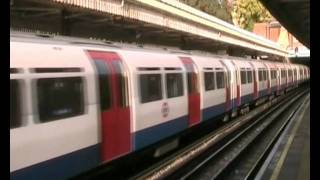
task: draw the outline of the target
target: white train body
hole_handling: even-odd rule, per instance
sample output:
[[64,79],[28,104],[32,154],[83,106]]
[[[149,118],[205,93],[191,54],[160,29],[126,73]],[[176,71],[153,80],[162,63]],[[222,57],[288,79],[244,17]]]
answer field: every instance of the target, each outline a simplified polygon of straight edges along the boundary
[[71,40],[60,40],[41,38],[21,37],[11,36],[10,47],[10,163],[11,179],[26,179],[30,178],[47,179],[67,178],[96,166],[104,162],[108,162],[135,151],[142,149],[216,117],[226,115],[247,105],[253,103],[261,97],[276,95],[285,90],[308,80],[310,72],[306,66],[280,63],[258,61],[224,56],[209,56],[178,54],[165,51],[155,51],[143,49],[123,48],[109,46],[78,43]]

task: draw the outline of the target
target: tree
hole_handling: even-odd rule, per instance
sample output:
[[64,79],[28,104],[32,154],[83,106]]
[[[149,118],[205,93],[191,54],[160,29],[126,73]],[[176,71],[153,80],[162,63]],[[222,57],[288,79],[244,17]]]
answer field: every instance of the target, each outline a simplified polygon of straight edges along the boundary
[[228,6],[226,0],[179,0],[186,4],[200,10],[216,17],[232,24],[233,24],[231,13],[228,8]]
[[269,12],[259,1],[260,0],[236,0],[236,1],[233,8],[232,15],[234,24],[235,24],[242,28],[247,30],[252,31],[255,23],[264,22],[270,22],[273,18]]

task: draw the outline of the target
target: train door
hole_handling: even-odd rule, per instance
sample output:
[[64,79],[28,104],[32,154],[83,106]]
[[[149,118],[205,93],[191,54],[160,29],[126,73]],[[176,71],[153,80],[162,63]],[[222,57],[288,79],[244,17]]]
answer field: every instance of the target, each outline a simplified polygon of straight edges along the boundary
[[116,52],[93,51],[88,50],[88,53],[94,63],[98,73],[99,86],[101,111],[101,121],[102,153],[102,161],[108,161],[125,154],[131,151],[130,114],[130,109],[129,104],[127,80],[125,74],[123,63],[121,59]]
[[226,77],[225,75],[226,83],[226,87],[225,85],[226,93],[226,100],[225,111],[227,112],[233,109],[236,105],[234,101],[235,101],[234,97],[235,97],[234,89],[234,85],[232,84],[235,84],[233,77],[235,77],[235,72],[232,68],[231,69],[232,65],[227,63],[229,62],[227,61],[220,60],[221,64],[226,68]]
[[271,91],[271,76],[270,78],[271,71],[271,67],[267,66],[269,65],[265,63],[262,64],[265,66],[265,70],[263,70],[267,73],[265,73],[266,77],[265,87],[267,87],[267,95],[270,95]]
[[248,63],[252,66],[253,80],[253,85],[254,99],[257,99],[258,97],[258,81],[256,69],[252,62],[250,62]]
[[234,61],[231,61],[232,65],[233,64],[235,72],[235,78],[236,94],[236,99],[237,99],[236,103],[237,101],[236,105],[239,106],[241,105],[241,87],[242,89],[241,85],[240,72],[240,68],[238,68],[236,64],[235,65]]
[[199,78],[196,69],[196,67],[192,59],[188,57],[180,57],[181,60],[185,67],[187,71],[187,76],[188,96],[188,102],[189,122],[189,127],[190,127],[199,123],[200,121],[200,97],[199,82]]
[[280,88],[281,84],[281,73],[280,75],[281,71],[281,70],[279,66],[277,64],[276,66],[276,93],[277,95],[281,92],[280,91],[281,86]]

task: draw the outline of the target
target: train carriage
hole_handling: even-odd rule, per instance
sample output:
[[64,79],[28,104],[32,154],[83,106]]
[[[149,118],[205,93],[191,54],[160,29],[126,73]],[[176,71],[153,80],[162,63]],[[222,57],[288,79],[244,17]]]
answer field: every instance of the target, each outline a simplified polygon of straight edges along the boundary
[[58,178],[63,171],[65,176],[70,176],[97,165],[99,160],[99,146],[98,109],[95,88],[87,88],[96,86],[95,73],[90,63],[84,53],[80,53],[80,48],[71,46],[61,45],[50,45],[37,42],[20,42],[12,38],[10,44],[12,51],[10,51],[10,152],[10,172],[15,172],[11,175],[13,179],[26,178],[30,178],[37,173],[37,177],[44,178],[48,176],[47,172],[51,173],[53,178]]
[[200,89],[201,99],[202,121],[205,121],[222,114],[228,110],[225,108],[228,108],[226,103],[227,99],[226,80],[227,69],[220,61],[219,57],[197,57],[197,56],[193,58],[199,70],[199,74]]
[[254,86],[253,75],[254,73],[252,65],[250,64],[248,60],[236,60],[238,61],[234,61],[234,65],[237,67],[238,73],[238,77],[240,78],[239,83],[238,93],[241,98],[239,100],[238,105],[239,107],[247,104],[253,101],[254,97]]
[[176,144],[162,148],[160,143],[169,138],[179,139],[180,134],[195,127],[204,126],[205,122],[223,115],[225,120],[229,119],[229,115],[235,116],[239,110],[248,104],[253,104],[278,90],[283,91],[292,87],[295,83],[308,80],[309,76],[309,69],[304,66],[294,66],[289,64],[257,61],[227,56],[209,56],[178,53],[173,53],[166,50],[153,50],[142,48],[121,47],[103,43],[81,41],[75,38],[42,38],[31,36],[23,36],[19,35],[11,35],[10,44],[10,168],[11,179],[28,179],[32,178],[47,179],[55,179],[68,178],[97,166],[117,159],[143,149],[152,147],[156,151],[155,156],[159,156],[178,145]]
[[253,64],[255,71],[255,83],[257,84],[255,88],[258,90],[254,90],[257,92],[256,95],[255,99],[263,97],[268,95],[268,88],[269,84],[268,75],[267,70],[268,72],[268,68],[263,62],[257,61],[253,62],[250,62]]

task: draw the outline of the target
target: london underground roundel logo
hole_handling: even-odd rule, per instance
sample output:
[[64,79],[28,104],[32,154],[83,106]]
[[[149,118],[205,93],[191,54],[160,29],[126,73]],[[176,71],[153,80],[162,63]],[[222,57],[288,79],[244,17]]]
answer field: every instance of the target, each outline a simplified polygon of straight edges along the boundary
[[164,102],[166,103],[163,103],[162,108],[161,112],[162,110],[162,113],[163,117],[167,117],[169,113],[169,108],[168,103]]

